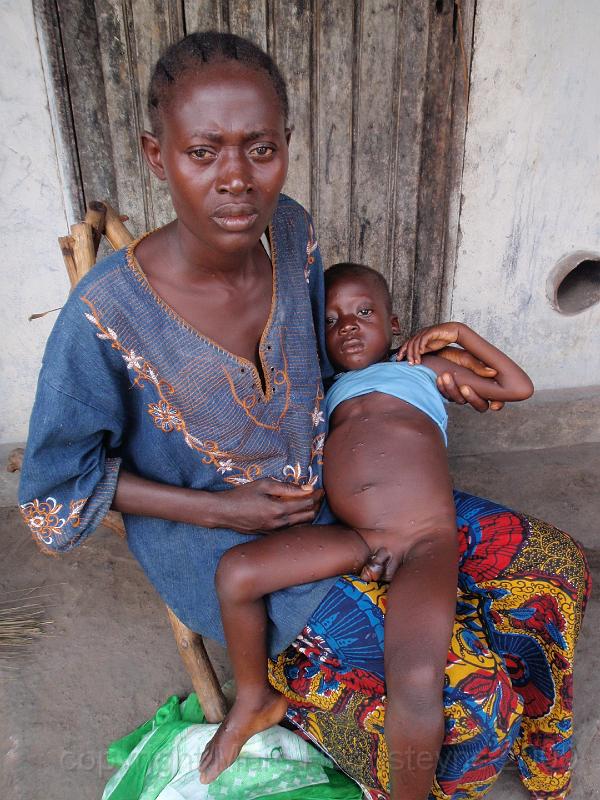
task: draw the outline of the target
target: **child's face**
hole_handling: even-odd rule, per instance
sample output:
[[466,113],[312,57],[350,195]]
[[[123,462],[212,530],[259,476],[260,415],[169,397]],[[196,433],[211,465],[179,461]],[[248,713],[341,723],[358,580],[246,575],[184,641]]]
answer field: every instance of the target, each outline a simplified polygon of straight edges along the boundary
[[329,358],[336,369],[340,371],[348,371],[361,369],[387,359],[391,345],[393,334],[400,332],[398,318],[390,313],[382,289],[369,278],[349,277],[334,282],[328,289],[326,300],[326,341]]
[[151,168],[160,179],[167,181],[178,219],[201,245],[219,253],[243,252],[256,244],[270,221],[287,173],[289,132],[286,128],[278,97],[267,75],[234,62],[207,64],[199,70],[182,75],[162,109],[162,127],[160,138],[145,133],[143,138],[144,150]]

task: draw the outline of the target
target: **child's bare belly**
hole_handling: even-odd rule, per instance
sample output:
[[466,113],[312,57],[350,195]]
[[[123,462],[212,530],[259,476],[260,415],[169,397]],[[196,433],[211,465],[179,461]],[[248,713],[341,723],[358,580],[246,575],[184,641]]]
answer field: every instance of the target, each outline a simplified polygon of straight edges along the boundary
[[342,402],[332,416],[324,454],[324,483],[329,503],[336,516],[350,527],[399,534],[406,545],[424,534],[455,527],[455,512],[447,463],[446,449],[438,426],[425,414],[402,400],[378,391]]

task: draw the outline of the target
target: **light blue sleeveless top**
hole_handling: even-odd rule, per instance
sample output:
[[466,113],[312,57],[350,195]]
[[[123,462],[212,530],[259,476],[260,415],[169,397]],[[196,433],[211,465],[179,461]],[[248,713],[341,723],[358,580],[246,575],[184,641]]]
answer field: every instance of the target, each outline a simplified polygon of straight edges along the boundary
[[336,407],[345,400],[373,392],[381,392],[401,399],[428,415],[438,425],[447,446],[447,414],[445,408],[446,401],[436,387],[436,372],[422,365],[410,365],[407,361],[397,362],[394,355],[393,360],[374,364],[364,369],[342,373],[336,376],[333,384],[326,395],[325,406],[326,419],[328,420]]

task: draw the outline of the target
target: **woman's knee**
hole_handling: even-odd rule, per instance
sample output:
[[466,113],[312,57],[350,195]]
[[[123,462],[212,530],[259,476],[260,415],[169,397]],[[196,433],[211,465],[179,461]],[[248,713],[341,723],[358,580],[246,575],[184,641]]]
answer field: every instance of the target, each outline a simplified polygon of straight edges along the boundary
[[[508,674],[498,658],[496,665],[491,667],[480,665],[465,676],[463,669],[459,670],[460,678],[456,684],[452,679],[452,674],[447,672],[447,680],[444,690],[444,704],[446,709],[453,708],[453,716],[458,706],[461,710],[461,716],[468,721],[468,728],[472,734],[473,741],[481,739],[493,744],[493,749],[501,750],[512,745],[520,728],[523,709],[523,699],[513,686]],[[449,732],[451,736],[456,719],[446,711],[446,725],[451,724]]]

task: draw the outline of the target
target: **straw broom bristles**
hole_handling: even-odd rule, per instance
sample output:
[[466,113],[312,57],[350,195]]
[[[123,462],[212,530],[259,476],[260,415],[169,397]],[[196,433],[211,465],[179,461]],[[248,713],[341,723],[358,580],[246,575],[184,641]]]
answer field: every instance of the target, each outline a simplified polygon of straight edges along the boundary
[[52,624],[51,620],[46,619],[46,607],[38,601],[49,595],[35,594],[40,587],[30,589],[8,592],[0,594],[0,667],[10,667],[10,662],[26,653],[27,649],[35,639],[47,630],[47,626]]

